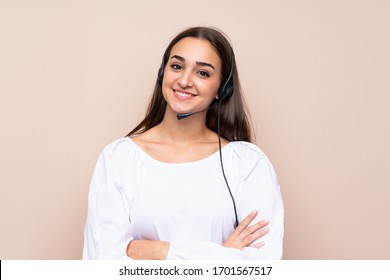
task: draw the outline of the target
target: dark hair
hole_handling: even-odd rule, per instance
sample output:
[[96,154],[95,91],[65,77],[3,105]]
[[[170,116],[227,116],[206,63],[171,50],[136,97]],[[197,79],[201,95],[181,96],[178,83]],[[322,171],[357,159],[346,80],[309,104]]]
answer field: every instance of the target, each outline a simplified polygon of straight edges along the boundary
[[[185,37],[190,37],[207,40],[214,48],[222,63],[222,77],[221,86],[225,83],[228,78],[232,70],[232,84],[233,90],[230,97],[222,101],[220,108],[220,121],[221,125],[220,130],[220,136],[230,141],[246,141],[251,142],[251,130],[243,98],[236,64],[232,47],[227,38],[222,32],[214,28],[206,27],[194,27],[185,30],[177,35],[168,46],[164,54],[163,60],[158,75],[161,76],[161,68],[167,64],[171,50],[175,44]],[[159,124],[163,119],[167,103],[164,98],[162,92],[162,87],[158,77],[155,86],[154,91],[147,110],[145,118],[126,136],[130,136],[144,132]],[[217,133],[218,129],[217,116],[218,118],[218,106],[214,106],[207,111],[206,120],[206,126],[213,131]]]

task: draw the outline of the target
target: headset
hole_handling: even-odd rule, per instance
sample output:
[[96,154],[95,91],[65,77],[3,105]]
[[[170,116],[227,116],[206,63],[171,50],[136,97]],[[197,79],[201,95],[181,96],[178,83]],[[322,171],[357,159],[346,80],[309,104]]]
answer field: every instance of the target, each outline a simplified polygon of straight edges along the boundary
[[[234,90],[233,83],[234,79],[233,75],[235,66],[235,55],[233,50],[231,47],[231,66],[229,74],[227,78],[221,87],[220,86],[218,97],[219,97],[218,102],[212,104],[207,108],[200,111],[178,114],[177,116],[178,120],[182,119],[201,112],[207,111],[215,106],[215,104],[218,104],[218,117],[217,119],[219,152],[221,168],[222,174],[224,178],[229,194],[232,200],[234,210],[235,218],[235,228],[239,225],[236,204],[233,196],[227,179],[225,174],[222,157],[222,152],[220,132],[220,115],[222,102],[226,100],[233,94]],[[157,80],[160,85],[162,85],[166,63],[168,60],[168,48],[163,55],[161,66],[158,71],[158,75]]]

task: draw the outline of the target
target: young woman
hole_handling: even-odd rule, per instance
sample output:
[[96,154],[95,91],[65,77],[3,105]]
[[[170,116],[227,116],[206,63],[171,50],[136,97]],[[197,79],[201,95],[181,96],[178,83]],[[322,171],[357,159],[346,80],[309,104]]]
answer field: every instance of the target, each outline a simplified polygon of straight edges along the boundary
[[214,28],[196,27],[185,30],[175,37],[165,51],[153,94],[145,119],[125,137],[114,141],[103,150],[97,162],[90,189],[87,223],[85,228],[84,259],[280,259],[282,255],[283,227],[284,212],[280,190],[273,167],[265,155],[258,147],[251,143],[250,127],[244,106],[233,49],[224,34]]

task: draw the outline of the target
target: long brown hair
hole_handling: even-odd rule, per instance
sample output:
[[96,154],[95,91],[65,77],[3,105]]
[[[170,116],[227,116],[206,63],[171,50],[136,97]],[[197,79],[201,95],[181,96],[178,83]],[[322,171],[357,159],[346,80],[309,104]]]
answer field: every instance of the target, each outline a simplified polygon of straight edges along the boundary
[[[135,134],[139,134],[144,132],[159,124],[163,120],[167,103],[164,98],[162,92],[161,80],[165,65],[167,64],[171,50],[175,44],[183,38],[190,37],[207,40],[214,48],[222,63],[222,86],[228,78],[232,71],[232,94],[220,104],[220,136],[230,141],[252,141],[251,130],[245,104],[243,98],[236,64],[233,50],[226,36],[220,31],[214,28],[206,27],[192,27],[178,34],[171,42],[168,46],[164,54],[163,59],[155,85],[153,94],[148,107],[145,118],[126,136],[131,136]],[[206,126],[217,134],[218,130],[217,116],[218,118],[218,106],[214,106],[207,111],[206,120]]]

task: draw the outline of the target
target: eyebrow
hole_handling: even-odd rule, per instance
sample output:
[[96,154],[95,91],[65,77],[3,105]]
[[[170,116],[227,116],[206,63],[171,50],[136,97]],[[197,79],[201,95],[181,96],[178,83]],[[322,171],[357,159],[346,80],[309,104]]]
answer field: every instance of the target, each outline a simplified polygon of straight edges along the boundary
[[[215,68],[212,64],[204,62],[201,62],[197,61],[196,64],[200,66],[206,66],[210,67],[215,70]],[[180,61],[185,62],[185,58],[182,57],[178,55],[174,55],[170,58],[172,59],[175,58],[179,60]]]

